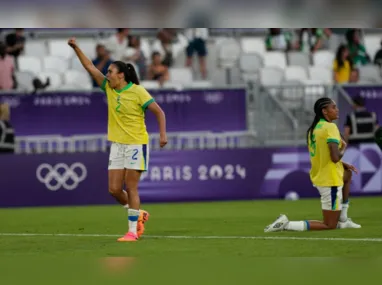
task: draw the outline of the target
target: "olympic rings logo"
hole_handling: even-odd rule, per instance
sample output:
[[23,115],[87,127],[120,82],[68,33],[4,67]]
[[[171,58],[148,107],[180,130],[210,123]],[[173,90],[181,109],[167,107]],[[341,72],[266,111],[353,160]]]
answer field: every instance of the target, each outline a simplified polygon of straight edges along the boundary
[[[87,176],[87,170],[83,163],[76,162],[69,167],[66,163],[60,163],[54,166],[46,163],[42,164],[37,168],[36,172],[36,176],[38,180],[42,183],[44,183],[47,188],[52,191],[56,191],[62,187],[67,190],[73,190],[77,188],[80,182],[82,182]],[[53,185],[54,180],[56,182]]]

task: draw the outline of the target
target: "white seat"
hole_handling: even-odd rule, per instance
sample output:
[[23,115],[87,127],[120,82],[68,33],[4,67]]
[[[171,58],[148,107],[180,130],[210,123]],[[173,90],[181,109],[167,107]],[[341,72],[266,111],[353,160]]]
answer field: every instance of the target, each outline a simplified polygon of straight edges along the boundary
[[29,40],[25,42],[25,55],[28,56],[33,56],[42,58],[43,57],[49,54],[48,53],[46,42],[43,40]]
[[332,69],[327,68],[323,67],[312,66],[308,68],[308,70],[309,78],[313,80],[318,80],[324,82],[322,83],[331,84],[333,83],[333,74]]
[[278,85],[280,85],[282,82],[284,78],[284,73],[282,69],[274,67],[265,67],[260,69],[260,83],[265,86]]
[[58,88],[58,87],[62,85],[62,78],[60,74],[54,71],[47,71],[43,72],[39,72],[38,77],[44,84],[49,76],[50,82],[50,86],[47,87],[47,90],[54,90]]
[[304,91],[302,82],[298,80],[289,80],[283,82],[281,91],[280,95],[283,105],[292,110],[300,109],[303,104],[304,95]]
[[218,52],[219,65],[224,68],[231,68],[235,66],[239,58],[241,53],[241,49],[239,43],[234,39],[225,39],[219,43]]
[[64,74],[64,84],[67,85],[71,84],[76,86],[80,86],[80,89],[84,89],[88,90],[92,88],[92,82],[90,77],[88,73],[75,70],[67,70]]
[[309,80],[304,80],[303,83],[305,86],[304,90],[305,94],[304,99],[304,109],[308,111],[311,111],[312,107],[316,101],[318,99],[325,96],[326,94],[326,89],[324,85],[322,85],[326,83],[322,81],[314,79],[307,79]]
[[306,68],[310,66],[310,59],[308,54],[303,52],[299,52],[293,51],[292,52],[288,52],[287,56],[288,58],[288,64],[294,66],[299,66],[304,67]]
[[207,80],[196,80],[198,81],[194,81],[187,85],[187,87],[192,88],[198,89],[199,88],[209,88],[213,86],[211,82]]
[[60,86],[56,89],[58,90],[61,91],[70,91],[87,90],[91,90],[91,88],[89,89],[85,89],[83,85],[68,84],[64,84]]
[[63,57],[61,58],[67,59],[71,58],[74,54],[74,52],[72,48],[67,44],[67,40],[55,39],[48,41],[48,48],[49,54],[50,56]]
[[190,68],[170,68],[169,71],[170,82],[184,84],[186,85],[191,83],[193,80],[193,76],[192,72]]
[[25,91],[28,92],[33,91],[34,87],[33,86],[33,80],[35,79],[35,75],[32,73],[28,71],[16,71],[15,74],[16,79],[18,84],[18,88],[17,89],[21,91]]
[[33,56],[26,56],[22,55],[18,58],[19,70],[22,71],[27,71],[37,74],[42,71],[42,64],[41,60],[37,57]]
[[78,58],[79,57],[73,57],[71,60],[70,65],[70,69],[81,71],[84,71],[85,70]]
[[377,35],[365,35],[364,38],[364,43],[367,54],[371,57],[371,60],[374,60],[374,57],[377,51],[381,48],[381,44],[382,36],[381,34]]
[[44,71],[50,70],[59,72],[60,73],[64,73],[67,69],[68,71],[68,61],[60,57],[54,56],[48,56],[43,58],[43,65]]
[[240,57],[239,61],[239,65],[241,72],[248,73],[253,73],[258,72],[259,69],[263,67],[263,59],[260,54],[254,53],[249,53],[245,54],[241,54]]
[[335,58],[335,56],[333,52],[328,50],[318,50],[320,51],[316,51],[313,55],[313,60],[314,66],[324,67],[328,68],[332,68],[333,66],[333,62]]
[[307,80],[308,78],[307,72],[306,71],[303,67],[299,66],[289,66],[285,69],[284,74],[285,80]]
[[285,53],[278,51],[274,51],[270,52],[266,52],[264,55],[264,66],[273,67],[278,67],[282,69],[284,69],[287,65],[286,57]]
[[246,53],[258,53],[261,55],[265,54],[266,53],[266,49],[264,41],[264,39],[260,37],[243,37],[241,40],[241,47],[243,52]]
[[140,86],[141,84],[144,88],[149,89],[157,89],[161,86],[159,86],[159,82],[158,81],[150,80],[144,80],[140,82]]
[[[97,43],[95,40],[91,39],[78,39],[77,41],[79,46],[84,53],[89,59],[93,60],[96,56],[96,47]],[[75,58],[73,51],[69,57],[70,57],[74,56]]]
[[141,46],[140,44],[141,51],[143,52],[143,53],[146,59],[146,60],[151,59],[151,53],[152,53],[150,44],[148,39],[144,38],[141,38],[140,41]]
[[359,67],[359,71],[360,79],[366,80],[368,81],[372,81],[376,83],[378,83],[382,81],[381,78],[381,72],[377,65],[367,65],[365,66],[361,66]]

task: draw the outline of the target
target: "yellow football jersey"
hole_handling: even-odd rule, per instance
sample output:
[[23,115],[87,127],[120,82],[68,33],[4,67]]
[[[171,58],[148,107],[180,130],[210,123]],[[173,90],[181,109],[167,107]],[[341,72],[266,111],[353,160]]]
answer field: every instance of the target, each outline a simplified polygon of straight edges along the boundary
[[147,108],[154,100],[144,87],[134,84],[131,81],[126,87],[121,90],[116,90],[111,88],[106,78],[105,79],[101,87],[105,92],[107,96],[108,108],[108,140],[114,142],[125,144],[132,144],[136,145],[141,144],[148,144],[149,138],[146,128],[145,121],[145,112]]
[[321,119],[313,131],[313,140],[312,142],[309,135],[308,144],[311,164],[310,177],[313,185],[323,187],[343,186],[343,181],[344,169],[341,161],[335,163],[331,160],[329,146],[328,148],[328,143],[332,142],[337,143],[341,148],[342,144],[340,133],[336,124],[327,122],[328,121]]

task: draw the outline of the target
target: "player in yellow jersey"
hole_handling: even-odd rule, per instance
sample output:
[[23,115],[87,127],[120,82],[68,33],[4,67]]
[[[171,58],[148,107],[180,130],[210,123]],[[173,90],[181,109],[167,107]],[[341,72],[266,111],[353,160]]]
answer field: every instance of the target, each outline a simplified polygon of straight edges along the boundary
[[360,228],[361,226],[353,222],[347,217],[348,201],[352,171],[357,173],[357,169],[351,165],[341,161],[346,148],[346,144],[342,138],[336,124],[332,122],[338,119],[338,108],[334,101],[327,97],[317,100],[314,106],[315,118],[307,133],[307,139],[311,164],[310,177],[313,184],[319,191],[321,198],[323,221],[289,221],[286,215],[280,215],[277,220],[265,228],[264,232],[273,232],[286,230],[293,231],[322,230],[329,230],[339,228]]
[[[108,170],[109,190],[110,194],[128,211],[129,228],[127,233],[117,241],[136,241],[143,234],[144,228],[144,222],[147,221],[149,215],[146,211],[140,210],[140,198],[138,192],[138,185],[142,172],[148,170],[149,156],[149,137],[146,129],[145,120],[145,112],[147,109],[153,112],[158,120],[160,135],[160,146],[164,147],[167,143],[165,114],[162,110],[145,88],[139,85],[139,81],[133,66],[120,61],[113,62],[108,68],[106,77],[100,72],[81,50],[77,44],[75,39],[71,38],[67,43],[72,47],[83,66],[106,94],[108,105],[108,140],[112,142],[110,153]],[[125,183],[126,191],[122,190]]]

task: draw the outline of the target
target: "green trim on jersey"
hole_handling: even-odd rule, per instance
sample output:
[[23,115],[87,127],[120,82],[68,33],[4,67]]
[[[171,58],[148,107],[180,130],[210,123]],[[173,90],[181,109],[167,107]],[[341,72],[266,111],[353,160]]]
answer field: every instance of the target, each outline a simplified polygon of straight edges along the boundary
[[102,89],[100,90],[106,91],[106,86],[107,80],[105,77],[100,87]]
[[339,140],[330,138],[331,139],[327,139],[327,143],[334,143],[339,144],[340,143]]
[[145,111],[150,104],[154,102],[155,102],[154,98],[153,98],[148,101],[142,106],[142,110]]
[[133,84],[131,81],[130,83],[128,83],[125,87],[120,90],[115,89],[116,92],[119,93],[120,93],[129,89]]

